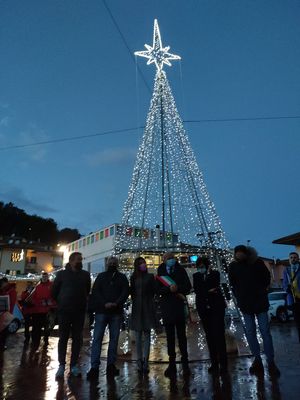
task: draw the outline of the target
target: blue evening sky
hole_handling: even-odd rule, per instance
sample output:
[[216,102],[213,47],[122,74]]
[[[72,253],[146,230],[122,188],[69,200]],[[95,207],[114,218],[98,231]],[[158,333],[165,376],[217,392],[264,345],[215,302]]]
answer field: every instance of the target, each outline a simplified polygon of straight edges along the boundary
[[[136,127],[144,125],[151,95],[102,0],[0,0],[0,148],[10,146]],[[172,53],[181,55],[182,61],[165,68],[181,115],[184,120],[194,120],[300,116],[300,0],[105,0],[131,51],[144,50],[144,43],[152,44],[153,20],[158,19],[164,45],[170,45]],[[208,188],[231,244],[245,243],[249,239],[262,255],[269,257],[286,257],[289,247],[270,244],[274,239],[300,230],[299,146],[300,142],[300,119],[265,120],[189,123],[185,126]],[[0,201],[11,201],[28,212],[54,218],[61,228],[66,226],[77,228],[84,234],[120,220],[142,131],[138,130],[74,141],[18,149],[0,150]],[[146,65],[146,59],[138,58],[137,63],[152,91],[155,67]]]

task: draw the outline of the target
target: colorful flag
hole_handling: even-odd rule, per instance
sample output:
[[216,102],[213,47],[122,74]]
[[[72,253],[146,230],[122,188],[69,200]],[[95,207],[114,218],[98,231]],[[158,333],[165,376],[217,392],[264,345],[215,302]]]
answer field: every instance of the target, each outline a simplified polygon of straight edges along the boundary
[[161,276],[157,275],[156,278],[159,282],[160,281],[163,285],[168,287],[172,285],[176,285],[176,283],[171,277],[167,276]]

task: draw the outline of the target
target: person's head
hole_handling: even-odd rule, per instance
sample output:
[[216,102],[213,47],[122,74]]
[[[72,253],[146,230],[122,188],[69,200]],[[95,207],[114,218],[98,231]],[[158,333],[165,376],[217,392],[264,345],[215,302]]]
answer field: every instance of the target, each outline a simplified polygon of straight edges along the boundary
[[143,272],[141,273],[147,272],[147,265],[145,259],[142,257],[137,257],[134,262],[134,273],[137,274]]
[[43,271],[41,277],[41,282],[44,283],[48,282],[49,280],[49,274],[47,272]]
[[254,247],[248,246],[247,247],[247,254],[248,262],[251,264],[255,262],[258,258],[258,254],[256,249]]
[[82,259],[83,261],[82,254],[79,252],[74,252],[70,255],[69,260],[69,265],[70,265],[72,269],[77,270],[81,270],[82,268]]
[[174,267],[176,263],[176,259],[173,253],[169,252],[166,252],[163,257],[163,261],[167,266],[168,267]]
[[244,245],[237,245],[234,249],[234,259],[237,261],[243,261],[247,259],[248,255],[248,251],[246,246]]
[[210,264],[210,263],[208,258],[204,256],[202,258],[201,256],[197,258],[196,265],[197,270],[202,273],[206,274],[209,268]]
[[291,265],[298,264],[299,262],[299,257],[298,253],[294,252],[291,252],[289,255],[289,261]]
[[107,260],[107,265],[106,263],[107,269],[108,271],[115,270],[119,267],[119,261],[117,257],[115,256],[110,256]]

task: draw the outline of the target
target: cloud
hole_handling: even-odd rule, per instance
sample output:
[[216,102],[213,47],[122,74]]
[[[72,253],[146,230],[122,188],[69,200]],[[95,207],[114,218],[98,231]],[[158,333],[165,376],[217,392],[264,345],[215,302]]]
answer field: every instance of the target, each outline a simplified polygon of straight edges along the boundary
[[24,209],[28,212],[37,213],[53,213],[57,212],[57,210],[45,204],[42,204],[29,199],[22,189],[13,186],[3,189],[4,185],[1,181],[0,190],[0,201],[6,202],[6,203],[10,202],[14,203],[18,207]]
[[136,155],[137,149],[135,148],[113,148],[107,149],[102,151],[91,154],[87,154],[83,156],[86,163],[90,166],[111,165],[109,164],[118,165],[123,165],[133,161]]
[[2,117],[0,120],[0,126],[2,126],[7,127],[9,125],[10,117],[8,116],[4,116],[6,117]]
[[[49,136],[45,132],[43,129],[38,128],[35,124],[31,124],[28,129],[22,131],[19,135],[19,143],[17,144],[25,145],[49,140]],[[26,152],[33,161],[44,161],[47,154],[47,150],[46,146],[40,145],[42,146],[34,146],[29,148],[25,150]]]

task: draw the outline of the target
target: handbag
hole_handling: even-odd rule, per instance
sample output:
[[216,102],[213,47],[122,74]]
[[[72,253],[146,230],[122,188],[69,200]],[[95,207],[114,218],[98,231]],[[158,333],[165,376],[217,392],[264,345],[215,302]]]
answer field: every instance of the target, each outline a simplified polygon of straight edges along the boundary
[[5,311],[0,314],[0,332],[4,331],[9,325],[13,320],[14,319],[14,315],[9,312],[10,311]]

